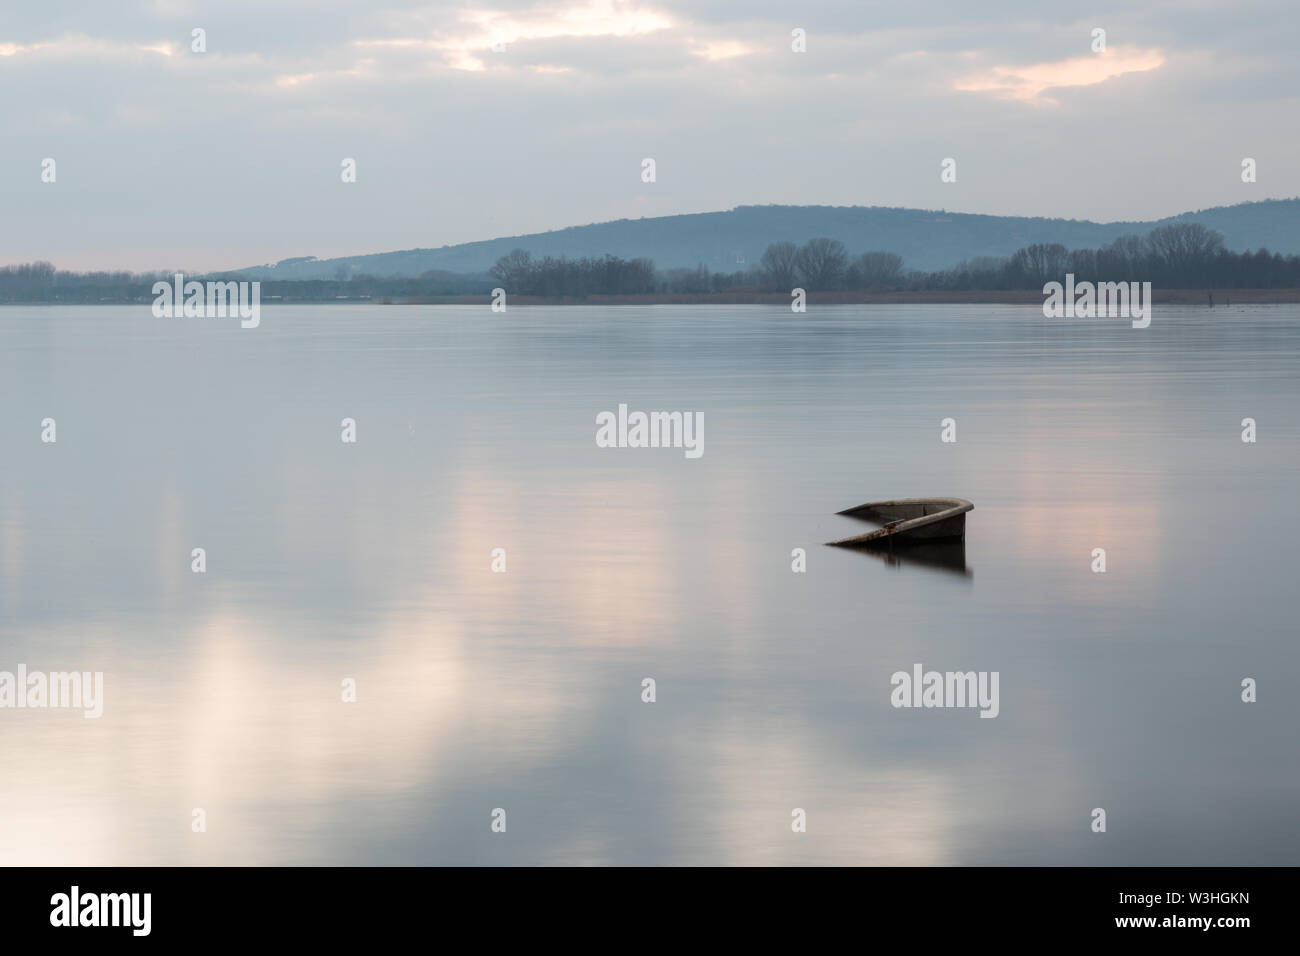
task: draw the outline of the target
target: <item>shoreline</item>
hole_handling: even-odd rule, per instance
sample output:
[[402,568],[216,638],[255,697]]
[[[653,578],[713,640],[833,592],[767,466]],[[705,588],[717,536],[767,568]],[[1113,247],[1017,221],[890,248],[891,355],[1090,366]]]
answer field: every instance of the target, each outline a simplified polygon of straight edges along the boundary
[[[1044,296],[1039,290],[1000,290],[863,292],[855,291],[807,293],[807,305],[938,304],[967,305],[992,304],[1025,305],[1043,304]],[[744,292],[722,292],[698,294],[672,294],[594,295],[583,298],[552,296],[507,296],[508,306],[727,305],[764,305],[789,306],[792,298],[786,293]],[[1157,304],[1208,305],[1211,294],[1215,306],[1258,304],[1300,304],[1300,288],[1248,289],[1202,289],[1152,289],[1152,301]],[[478,295],[301,298],[263,297],[260,305],[491,305],[492,295]],[[66,301],[4,301],[0,306],[71,306],[148,305],[154,300],[150,297],[94,302]]]
[[[868,292],[809,292],[806,297],[807,305],[896,304],[1042,304],[1045,297],[1039,290],[991,290],[937,291]],[[693,294],[594,295],[582,299],[536,296],[507,296],[508,305],[660,305],[671,304],[694,305],[722,304],[731,305],[789,305],[792,297],[787,293],[725,292],[721,293]],[[1240,304],[1277,304],[1300,303],[1300,288],[1273,289],[1153,289],[1152,298],[1156,304],[1207,304],[1212,294],[1215,305]],[[491,296],[443,296],[439,297],[413,297],[399,301],[395,298],[379,304],[489,304]]]

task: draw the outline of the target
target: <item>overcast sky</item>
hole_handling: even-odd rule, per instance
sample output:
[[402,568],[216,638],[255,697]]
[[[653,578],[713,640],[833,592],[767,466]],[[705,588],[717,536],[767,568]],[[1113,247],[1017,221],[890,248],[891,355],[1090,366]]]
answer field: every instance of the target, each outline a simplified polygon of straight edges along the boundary
[[[594,222],[768,203],[902,206],[1102,220],[1155,218],[1197,208],[1300,193],[1300,15],[1293,0],[1146,0],[1121,4],[1037,0],[839,0],[803,2],[695,0],[421,3],[398,0],[241,0],[126,2],[5,3],[0,25],[0,264],[46,258],[62,268],[232,268],[301,255],[332,256],[448,244]],[[1258,183],[1241,183],[1242,157],[1258,160]],[[957,183],[940,182],[940,163],[957,160]],[[357,162],[357,183],[341,182],[341,161]],[[191,52],[193,28],[206,30],[206,53]],[[656,183],[640,180],[645,157],[656,159]],[[793,29],[806,30],[806,53],[791,51]],[[1106,53],[1092,52],[1094,27],[1106,30]],[[55,159],[56,182],[40,181],[46,157]]]

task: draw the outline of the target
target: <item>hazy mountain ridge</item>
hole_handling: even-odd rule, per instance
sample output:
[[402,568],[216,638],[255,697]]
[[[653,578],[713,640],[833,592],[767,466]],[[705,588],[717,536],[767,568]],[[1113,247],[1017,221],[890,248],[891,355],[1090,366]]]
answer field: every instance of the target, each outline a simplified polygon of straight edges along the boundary
[[1107,223],[1035,217],[1013,217],[888,207],[832,206],[742,206],[726,211],[605,222],[516,237],[507,237],[429,249],[416,249],[328,259],[297,257],[239,271],[250,278],[329,279],[360,273],[378,276],[417,276],[428,272],[483,273],[500,257],[519,247],[539,256],[612,256],[653,259],[658,268],[693,267],[702,263],[714,270],[737,270],[756,263],[769,243],[788,240],[798,243],[820,236],[841,240],[851,252],[886,250],[902,255],[906,269],[938,270],[981,256],[1006,256],[1031,243],[1060,243],[1069,248],[1097,248],[1124,234],[1142,235],[1161,224],[1195,221],[1222,232],[1228,250],[1265,249],[1286,254],[1300,254],[1300,198],[1252,202],[1188,212],[1158,220]]

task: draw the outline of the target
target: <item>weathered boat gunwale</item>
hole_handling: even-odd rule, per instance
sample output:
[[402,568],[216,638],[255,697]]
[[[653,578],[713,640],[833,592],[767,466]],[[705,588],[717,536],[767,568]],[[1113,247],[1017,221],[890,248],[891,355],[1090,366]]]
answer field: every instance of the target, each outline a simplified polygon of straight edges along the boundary
[[870,502],[842,511],[838,514],[885,522],[883,527],[866,533],[828,542],[830,546],[851,547],[892,547],[895,543],[915,539],[964,538],[965,514],[973,509],[974,504],[965,499],[948,497],[915,498]]

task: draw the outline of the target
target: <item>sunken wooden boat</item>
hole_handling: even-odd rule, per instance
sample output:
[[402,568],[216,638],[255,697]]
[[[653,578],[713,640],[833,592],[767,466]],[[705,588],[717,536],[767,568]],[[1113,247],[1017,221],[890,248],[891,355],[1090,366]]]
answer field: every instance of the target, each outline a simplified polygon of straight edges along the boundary
[[870,502],[837,513],[839,514],[881,523],[882,527],[866,533],[826,543],[833,546],[863,548],[890,548],[920,541],[964,539],[965,515],[975,507],[970,501],[961,498],[933,497]]

